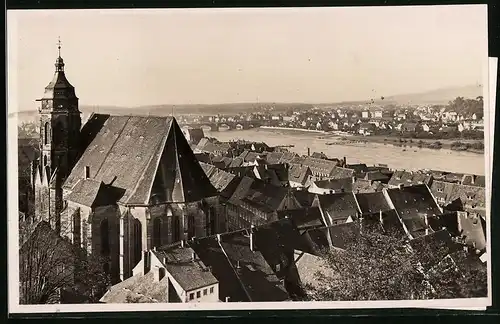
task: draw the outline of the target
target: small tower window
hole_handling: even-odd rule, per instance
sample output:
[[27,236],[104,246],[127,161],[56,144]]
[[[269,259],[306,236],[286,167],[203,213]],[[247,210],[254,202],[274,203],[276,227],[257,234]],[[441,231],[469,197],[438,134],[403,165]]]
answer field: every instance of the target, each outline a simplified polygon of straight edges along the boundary
[[44,128],[44,144],[46,145],[48,144],[49,134],[50,129],[49,128],[49,124],[50,123],[46,122]]

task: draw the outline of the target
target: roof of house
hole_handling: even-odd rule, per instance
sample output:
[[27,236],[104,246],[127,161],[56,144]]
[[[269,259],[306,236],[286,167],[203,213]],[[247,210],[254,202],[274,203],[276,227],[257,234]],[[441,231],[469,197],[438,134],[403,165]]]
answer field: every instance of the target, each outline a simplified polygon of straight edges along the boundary
[[93,207],[99,192],[103,186],[103,183],[90,179],[82,179],[81,181],[80,179],[71,192],[67,197],[67,200],[89,207]]
[[387,193],[394,207],[402,219],[409,218],[417,214],[438,215],[442,213],[429,189],[424,183],[420,185],[415,185],[406,187],[391,189],[387,189]]
[[285,276],[289,266],[292,262],[291,257],[293,250],[309,251],[309,246],[302,236],[297,228],[294,224],[291,219],[280,219],[280,220],[265,224],[254,228],[255,241],[257,249],[261,252],[269,265],[273,266],[278,264],[282,265],[280,270],[274,269],[277,276],[281,278]]
[[266,155],[266,162],[269,164],[274,164],[281,163],[281,160],[284,154],[285,153],[279,152],[268,152]]
[[290,299],[288,294],[280,281],[259,250],[250,250],[250,240],[248,230],[241,230],[235,232],[227,233],[220,235],[221,241],[220,243],[231,265],[252,301],[256,302],[273,301],[282,301]]
[[306,241],[308,245],[310,250],[305,252],[311,253],[315,255],[320,255],[322,251],[331,247],[330,233],[328,227],[320,227],[306,230],[302,235]]
[[361,179],[356,179],[353,184],[352,191],[355,193],[368,193],[380,191],[384,188],[384,185],[378,181],[373,181]]
[[382,211],[387,211],[391,209],[385,197],[383,192],[373,192],[371,193],[359,193],[355,194],[355,196],[359,205],[360,209],[362,213],[372,213]]
[[255,179],[247,191],[243,198],[239,199],[252,205],[260,210],[264,212],[273,212],[279,209],[279,205],[280,206],[287,195],[287,190],[283,187],[270,184],[258,179]]
[[355,172],[355,170],[337,166],[333,168],[332,169],[329,173],[329,178],[336,179],[340,179],[351,178],[354,176]]
[[333,247],[344,249],[349,246],[349,244],[356,240],[360,233],[359,228],[355,222],[350,222],[331,226],[328,227],[328,229]]
[[354,170],[356,174],[357,173],[363,173],[367,172],[368,168],[366,164],[349,164],[345,166],[345,168]]
[[364,173],[364,178],[365,180],[376,181],[386,181],[390,180],[390,177],[386,174],[378,170],[374,171],[368,171]]
[[323,223],[321,211],[318,207],[306,207],[298,209],[293,209],[281,210],[277,212],[278,219],[282,219],[288,217],[293,223],[296,227],[300,229],[314,227],[323,226],[327,225]]
[[346,192],[352,192],[352,188],[353,182],[352,178],[348,177],[350,178],[342,178],[323,180],[319,180],[314,182],[315,186],[321,189],[337,191],[342,190]]
[[211,236],[195,240],[190,243],[190,247],[195,251],[198,256],[204,263],[206,265],[211,267],[212,273],[219,282],[219,295],[221,300],[225,300],[225,297],[230,297],[230,300],[234,302],[247,302],[251,300],[247,295],[240,281],[226,255],[215,236]]
[[[113,186],[125,190],[118,202],[127,205],[140,205],[149,203],[150,193],[160,162],[165,163],[168,169],[176,170],[167,198],[168,202],[186,202],[197,201],[206,197],[217,195],[217,192],[200,166],[175,119],[170,117],[117,116],[94,114],[88,119],[85,130],[96,132],[95,136],[84,135],[83,137],[93,137],[65,182],[64,189],[71,190],[85,176],[84,169],[88,167],[90,172],[90,179],[107,184],[112,183]],[[96,127],[91,126],[95,123]]]
[[196,256],[195,259],[192,258],[194,250],[187,246],[183,247],[178,244],[172,244],[174,245],[167,246],[152,252],[165,267],[170,274],[181,287],[185,291],[190,291],[212,285],[217,284],[218,280],[214,276],[208,269],[201,259]]
[[308,207],[312,206],[312,204],[316,196],[316,194],[308,192],[307,190],[296,190],[292,192],[293,195],[302,207]]
[[485,187],[486,185],[486,180],[485,176],[473,175],[464,175],[463,180],[462,178],[461,184],[466,185],[477,186],[481,187]]
[[443,199],[444,201],[444,205],[450,204],[457,200],[460,200],[462,204],[466,207],[470,206],[470,210],[473,211],[476,209],[485,209],[485,187],[464,185],[456,183],[452,183],[444,181],[434,181],[430,187],[433,194],[438,200]]
[[338,164],[338,161],[333,161],[324,159],[316,158],[314,158],[309,156],[304,158],[304,160],[301,164],[305,165],[309,167],[313,173],[319,173],[324,174],[328,176],[332,174],[333,171]]
[[391,186],[397,186],[401,185],[405,186],[409,186],[417,184],[425,184],[430,185],[433,179],[432,175],[422,172],[397,171],[395,171],[390,179],[388,183]]
[[304,166],[296,164],[292,165],[291,164],[288,175],[288,180],[294,182],[300,183],[300,184],[304,185],[308,177],[310,170],[308,166]]
[[327,155],[322,152],[313,152],[311,155],[312,158],[325,159],[329,158],[328,157]]
[[353,217],[357,217],[360,212],[355,197],[353,193],[335,193],[333,194],[318,195],[319,207],[334,220],[346,219],[350,216]]

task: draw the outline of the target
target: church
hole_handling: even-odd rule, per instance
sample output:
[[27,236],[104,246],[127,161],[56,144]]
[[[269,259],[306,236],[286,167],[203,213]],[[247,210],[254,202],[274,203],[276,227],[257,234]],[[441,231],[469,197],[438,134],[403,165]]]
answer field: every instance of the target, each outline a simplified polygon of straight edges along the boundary
[[93,113],[83,126],[75,89],[65,76],[65,64],[61,56],[59,43],[59,55],[56,60],[54,77],[47,86],[39,105],[40,158],[33,162],[32,171],[35,195],[35,221],[48,221],[53,229],[90,253],[98,253],[107,260],[103,266],[116,283],[132,276],[132,269],[142,258],[142,251],[196,237],[202,237],[224,231],[225,220],[219,217],[219,200],[218,193],[204,173],[174,117],[106,115]]

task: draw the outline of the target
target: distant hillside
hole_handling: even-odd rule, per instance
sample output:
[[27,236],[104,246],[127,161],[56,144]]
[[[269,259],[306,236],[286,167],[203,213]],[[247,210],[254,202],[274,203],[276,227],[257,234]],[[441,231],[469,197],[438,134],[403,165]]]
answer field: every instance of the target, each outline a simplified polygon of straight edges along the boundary
[[[167,116],[173,114],[192,114],[196,115],[229,114],[248,112],[272,107],[274,112],[282,112],[292,108],[295,110],[305,110],[310,109],[314,106],[321,107],[366,105],[370,103],[373,99],[373,103],[381,105],[386,105],[393,104],[397,105],[414,104],[447,104],[458,97],[462,97],[466,99],[473,99],[483,95],[483,89],[482,85],[469,85],[469,86],[445,88],[419,93],[396,95],[382,98],[372,98],[362,101],[348,101],[316,104],[300,103],[243,103],[209,104],[171,105],[171,104],[135,107],[93,106],[84,105],[80,106],[84,121],[93,112],[120,115],[148,115]],[[18,112],[17,115],[20,123],[35,120],[38,113],[36,110]],[[13,117],[17,113],[9,113],[8,118]]]
[[482,85],[468,85],[468,86],[437,89],[436,90],[419,93],[409,94],[404,94],[392,96],[384,98],[384,101],[390,102],[394,102],[398,104],[433,104],[437,105],[446,104],[458,97],[462,97],[471,99],[475,99],[479,96],[483,96],[483,89]]

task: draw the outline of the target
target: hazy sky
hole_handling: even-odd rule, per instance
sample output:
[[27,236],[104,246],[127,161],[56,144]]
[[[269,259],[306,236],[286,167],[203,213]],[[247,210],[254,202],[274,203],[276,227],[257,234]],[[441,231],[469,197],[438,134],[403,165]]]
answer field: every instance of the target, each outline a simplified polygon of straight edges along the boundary
[[[61,37],[67,77],[75,87],[81,104],[127,106],[163,104],[241,102],[331,102],[347,100],[363,100],[404,93],[410,93],[452,86],[468,85],[483,81],[482,68],[487,58],[486,6],[427,7],[252,9],[191,10],[8,11],[9,63],[9,84],[17,86],[17,102],[21,110],[37,108],[35,99],[41,97],[54,72],[54,62],[57,56],[57,37]],[[9,87],[9,96],[15,94]]]

